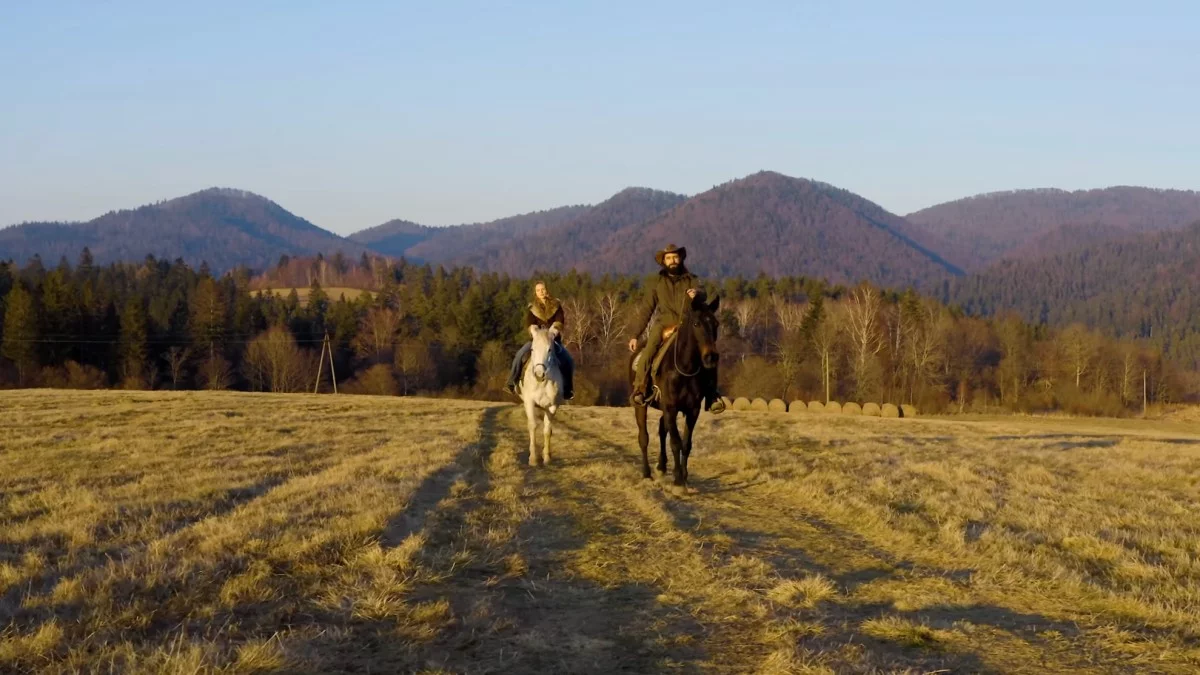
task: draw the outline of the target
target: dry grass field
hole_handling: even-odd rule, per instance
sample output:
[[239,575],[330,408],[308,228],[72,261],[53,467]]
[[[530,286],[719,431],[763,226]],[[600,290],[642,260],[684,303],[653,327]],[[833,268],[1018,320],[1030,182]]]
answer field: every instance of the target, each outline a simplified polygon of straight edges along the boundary
[[966,421],[736,413],[701,420],[692,462],[692,491],[682,495],[641,478],[629,409],[567,408],[560,413],[553,464],[528,468],[523,414],[515,406],[436,400],[335,396],[121,392],[6,391],[0,399],[0,672],[476,672],[1000,673],[1115,672],[1195,673],[1200,667],[1200,435],[1194,423],[1012,418]]
[[[353,301],[366,291],[357,288],[341,287],[331,287],[323,289],[332,302],[336,302],[339,298],[344,296],[347,301]],[[291,288],[281,288],[277,289],[271,289],[251,292],[253,296],[263,293],[272,293],[282,298],[286,298],[293,289]],[[295,287],[301,306],[306,306],[310,289],[307,287]]]

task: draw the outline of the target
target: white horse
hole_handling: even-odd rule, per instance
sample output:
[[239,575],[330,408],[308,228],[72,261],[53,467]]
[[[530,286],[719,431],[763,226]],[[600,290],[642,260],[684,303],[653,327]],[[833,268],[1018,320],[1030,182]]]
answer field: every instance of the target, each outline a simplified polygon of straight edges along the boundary
[[537,413],[542,411],[544,419],[542,462],[547,465],[550,461],[551,453],[552,419],[557,409],[563,402],[563,378],[554,346],[554,334],[552,330],[530,327],[532,349],[522,378],[520,391],[528,421],[529,437],[529,466],[537,466],[536,441]]

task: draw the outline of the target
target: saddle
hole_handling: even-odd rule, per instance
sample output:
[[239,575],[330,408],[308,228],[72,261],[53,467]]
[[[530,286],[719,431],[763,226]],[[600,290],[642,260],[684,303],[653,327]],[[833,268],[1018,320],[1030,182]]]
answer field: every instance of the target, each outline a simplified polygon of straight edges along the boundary
[[[677,332],[678,326],[668,326],[663,329],[662,333],[663,337],[659,347],[654,354],[650,356],[652,360],[648,371],[651,378],[652,384],[657,378],[658,372],[667,353],[669,348],[673,345],[677,336]],[[635,373],[641,359],[647,357],[644,347],[635,357],[632,363],[632,367]]]

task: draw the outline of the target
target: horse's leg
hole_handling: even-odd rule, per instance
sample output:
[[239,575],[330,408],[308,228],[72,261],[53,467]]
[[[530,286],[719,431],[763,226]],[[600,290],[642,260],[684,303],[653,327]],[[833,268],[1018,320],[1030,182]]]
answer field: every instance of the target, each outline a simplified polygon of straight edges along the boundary
[[672,458],[674,462],[674,485],[681,486],[685,484],[685,477],[683,468],[681,455],[682,451],[682,441],[679,430],[677,417],[678,413],[673,406],[670,407],[664,406],[663,414],[666,419],[666,424],[671,443]]
[[647,415],[646,408],[642,406],[632,406],[635,413],[635,418],[638,428],[638,439],[643,461],[643,477],[647,479],[651,478],[651,473],[648,458],[648,444]]
[[537,421],[536,416],[537,410],[532,400],[526,400],[525,405],[529,435],[529,466],[537,466],[536,430],[537,428]]
[[658,432],[660,443],[660,449],[657,469],[660,475],[665,474],[667,466],[667,458],[666,454],[667,436],[666,419],[665,414],[659,418]]
[[544,415],[543,448],[542,457],[543,464],[549,464],[551,459],[552,420],[553,416],[552,412],[546,411]]
[[699,407],[685,411],[685,426],[683,432],[683,439],[682,462],[683,473],[685,484],[689,476],[688,463],[692,448],[693,432],[700,413]]

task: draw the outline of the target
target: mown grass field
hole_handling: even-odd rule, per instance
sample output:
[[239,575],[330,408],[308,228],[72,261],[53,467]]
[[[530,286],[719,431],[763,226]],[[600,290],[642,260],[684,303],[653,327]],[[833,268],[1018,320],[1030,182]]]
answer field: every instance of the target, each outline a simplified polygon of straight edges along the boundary
[[528,468],[524,416],[515,406],[453,401],[342,396],[121,392],[0,391],[0,672],[617,672],[1132,672],[1193,673],[1200,669],[1200,433],[1190,424],[1012,418],[970,421],[733,413],[701,420],[691,467],[693,491],[683,496],[641,477],[629,409],[567,408],[560,413],[553,464]]
[[[339,298],[344,296],[347,301],[353,301],[365,292],[363,289],[346,287],[330,287],[323,290],[330,299],[330,300],[336,302]],[[253,291],[252,294],[256,295],[264,293],[275,294],[282,298],[286,298],[293,289],[291,288],[278,288],[265,290]],[[296,287],[296,291],[302,307],[307,305],[310,287]]]

